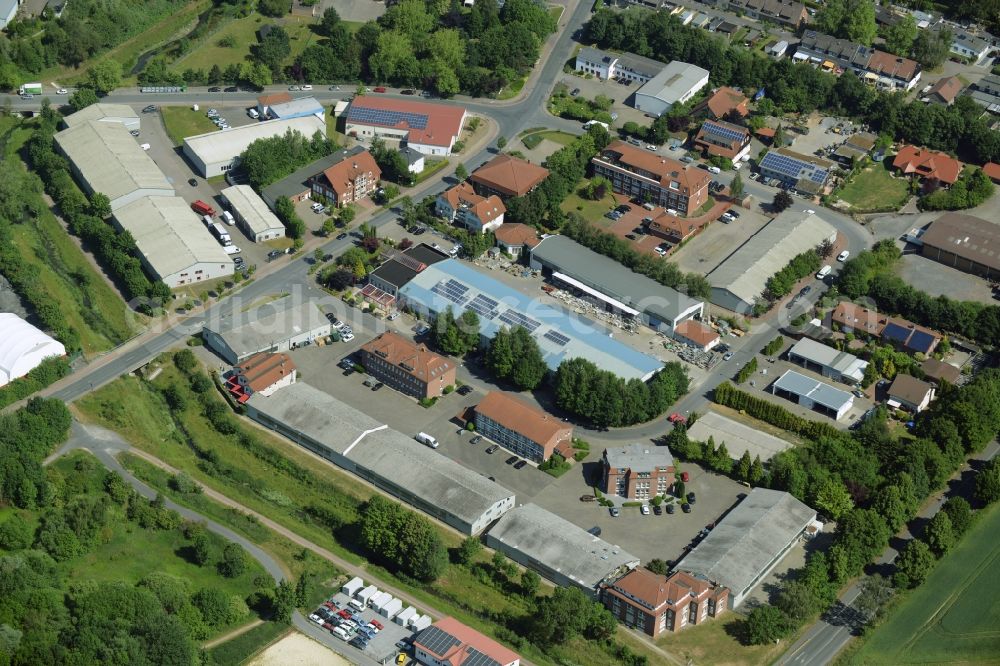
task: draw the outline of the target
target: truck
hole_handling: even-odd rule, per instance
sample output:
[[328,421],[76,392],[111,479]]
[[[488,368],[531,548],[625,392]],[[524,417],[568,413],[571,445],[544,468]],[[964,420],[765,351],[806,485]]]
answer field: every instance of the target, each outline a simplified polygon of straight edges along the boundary
[[25,83],[20,86],[18,91],[19,95],[24,95],[28,94],[37,95],[41,95],[43,91],[41,83]]
[[215,223],[209,228],[212,233],[223,246],[228,246],[232,244],[230,235],[222,225],[218,223]]
[[191,204],[191,208],[197,213],[201,215],[208,215],[214,217],[216,214],[216,210],[210,205],[201,200],[196,200]]

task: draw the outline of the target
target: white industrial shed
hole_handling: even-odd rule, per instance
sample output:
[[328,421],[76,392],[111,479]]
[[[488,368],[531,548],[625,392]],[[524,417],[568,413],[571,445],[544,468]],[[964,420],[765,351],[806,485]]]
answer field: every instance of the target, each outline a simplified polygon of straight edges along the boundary
[[235,217],[237,223],[250,240],[257,242],[261,242],[285,236],[285,227],[281,222],[271,211],[264,200],[248,185],[235,185],[222,190],[221,195]]
[[225,321],[212,320],[203,327],[203,337],[207,345],[229,363],[234,365],[257,353],[268,351],[272,352],[288,350],[300,344],[331,334],[331,324],[320,311],[317,302],[307,301],[296,304],[294,298],[285,298],[233,316]]
[[792,370],[788,370],[772,384],[771,389],[772,393],[837,420],[842,419],[852,407],[854,397],[851,393],[836,388],[830,385]]
[[171,288],[233,275],[234,263],[193,212],[185,200],[175,196],[145,196],[116,210],[113,215],[116,226],[131,233],[141,254],[141,258],[148,271]]
[[634,108],[657,117],[669,111],[674,104],[682,104],[690,99],[700,90],[707,85],[710,75],[709,71],[694,65],[678,61],[673,61],[636,91],[634,98]]
[[409,606],[403,610],[392,619],[395,623],[405,627],[411,619],[418,616],[417,610],[413,606]]
[[363,580],[359,577],[355,577],[342,586],[341,591],[345,594],[353,597],[355,593],[359,591],[364,586]]
[[377,594],[369,600],[368,605],[377,611],[381,611],[393,598],[391,594],[383,591]]
[[360,411],[303,382],[296,382],[267,398],[256,392],[247,403],[248,416],[397,498],[466,534],[477,534],[514,506],[514,493],[474,471],[415,441],[413,437],[391,429]]
[[63,121],[66,127],[74,127],[90,121],[96,121],[106,123],[120,124],[129,130],[140,130],[140,118],[133,108],[125,104],[96,103],[68,116],[64,117]]
[[402,603],[398,598],[393,598],[380,609],[379,610],[380,614],[388,619],[394,618],[402,609]]
[[274,120],[221,130],[184,138],[183,149],[196,171],[206,178],[221,175],[233,168],[237,159],[253,141],[284,135],[287,131],[296,131],[308,138],[318,132],[326,136],[326,124],[324,120],[312,115],[282,120]]
[[763,294],[768,279],[788,264],[794,257],[827,241],[835,242],[837,234],[835,228],[812,213],[800,221],[797,213],[788,213],[774,219],[750,238],[711,272],[707,276],[712,291],[711,302],[719,306],[737,313],[749,312],[758,298]]
[[801,338],[788,352],[788,360],[797,364],[840,382],[848,384],[854,384],[862,381],[868,362],[860,359],[854,355],[847,352],[840,351],[827,345],[808,338]]
[[43,362],[46,358],[65,355],[65,349],[63,345],[37,328],[13,313],[0,313],[0,386],[4,386],[12,381],[25,375]]
[[368,602],[376,595],[380,593],[378,589],[375,585],[369,585],[355,594],[356,598],[367,606]]
[[101,192],[109,198],[113,211],[145,197],[173,197],[176,191],[158,167],[122,124],[89,120],[80,124],[57,133],[54,138],[58,149],[70,162],[75,175],[86,193]]

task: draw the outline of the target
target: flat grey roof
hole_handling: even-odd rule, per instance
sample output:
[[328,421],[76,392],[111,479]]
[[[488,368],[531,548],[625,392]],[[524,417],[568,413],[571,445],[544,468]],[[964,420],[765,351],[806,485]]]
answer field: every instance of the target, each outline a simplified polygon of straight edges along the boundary
[[235,185],[222,190],[221,194],[239,214],[254,234],[263,233],[273,229],[279,229],[284,231],[284,226],[281,222],[271,211],[264,200],[248,185]]
[[90,120],[55,134],[55,141],[72,162],[83,178],[93,190],[107,195],[112,202],[137,190],[159,190],[173,195],[174,189],[159,168],[131,135],[125,125]]
[[545,567],[571,579],[586,588],[593,589],[608,576],[624,567],[635,567],[640,559],[535,504],[527,504],[508,511],[487,533],[488,537],[494,539]]
[[239,314],[227,320],[220,326],[215,321],[206,323],[205,328],[218,333],[238,356],[254,353],[279,341],[283,341],[306,332],[324,329],[327,334],[331,325],[320,310],[318,302],[308,301],[296,304],[296,298],[286,297]]
[[741,595],[754,585],[757,578],[788,545],[797,538],[816,516],[816,512],[788,493],[764,488],[754,488],[742,502],[720,521],[704,540],[693,549],[675,568],[699,575],[729,588],[734,595]]
[[658,98],[669,104],[676,103],[701,82],[707,83],[709,71],[695,65],[678,61],[673,61],[668,64],[638,90],[636,94],[640,94]]
[[286,116],[300,115],[317,113],[320,114],[324,113],[324,107],[313,97],[294,98],[291,102],[268,105],[269,114],[279,117]]
[[804,396],[816,403],[835,411],[839,411],[844,405],[853,402],[853,397],[848,391],[843,391],[821,381],[814,379],[792,370],[788,370],[772,384],[774,388],[784,390],[799,396]]
[[620,447],[606,449],[605,457],[611,467],[629,469],[635,472],[651,471],[656,468],[673,466],[674,460],[667,446],[655,446],[648,444],[634,443]]
[[179,197],[145,196],[114,211],[114,216],[120,226],[131,233],[139,250],[148,263],[161,279],[197,264],[206,263],[233,265],[233,258],[226,253],[191,209],[186,201]]
[[74,127],[89,121],[126,120],[136,120],[140,117],[131,107],[125,104],[97,103],[84,108],[79,111],[64,117],[63,121],[67,127]]
[[834,228],[813,213],[800,220],[797,213],[788,213],[773,220],[752,236],[718,266],[706,276],[713,288],[724,289],[748,304],[753,304],[754,300],[763,293],[768,279],[784,267],[796,256],[819,245],[825,240],[837,235]]
[[778,453],[792,447],[791,442],[758,430],[713,411],[709,411],[699,416],[695,423],[688,429],[688,437],[693,441],[706,442],[711,435],[717,444],[725,442],[730,455],[735,459],[739,459],[747,450],[751,457],[760,456],[762,462],[766,462]]
[[565,236],[555,235],[544,239],[531,251],[531,256],[552,265],[557,266],[559,271],[638,310],[652,314],[663,321],[672,322],[690,309],[700,305],[701,301],[684,295],[649,278],[632,271],[613,259],[597,253]]
[[497,503],[514,496],[513,492],[441,454],[415,441],[412,437],[391,429],[365,414],[310,385],[300,381],[282,389],[268,397],[257,394],[251,396],[249,404],[260,413],[297,431],[407,492],[446,511],[471,525]]
[[802,338],[787,352],[832,369],[844,375],[855,377],[860,380],[868,363],[847,352],[840,351],[829,346],[808,338]]
[[290,130],[297,131],[307,138],[311,137],[317,131],[326,136],[326,123],[314,115],[293,118],[273,120],[220,130],[184,138],[184,143],[207,165],[230,161],[241,153],[255,140],[283,135]]
[[357,145],[349,149],[337,151],[330,155],[321,158],[300,168],[291,174],[280,180],[269,185],[262,190],[261,195],[265,201],[273,203],[282,195],[290,198],[298,195],[304,191],[309,190],[310,186],[307,181],[314,176],[339,163],[366,150],[365,146]]

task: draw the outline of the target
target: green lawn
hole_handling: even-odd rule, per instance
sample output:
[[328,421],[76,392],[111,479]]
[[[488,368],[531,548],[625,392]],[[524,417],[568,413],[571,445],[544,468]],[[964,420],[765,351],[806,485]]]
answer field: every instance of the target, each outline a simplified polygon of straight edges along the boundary
[[995,601],[1000,593],[1000,577],[997,573],[1000,562],[1000,504],[987,508],[957,546],[941,560],[924,584],[915,590],[896,607],[884,623],[868,635],[862,648],[853,655],[849,663],[864,664],[996,663],[1000,652],[1000,605]]
[[[25,262],[38,268],[38,279],[48,292],[58,303],[65,319],[80,335],[82,349],[86,355],[106,350],[132,337],[141,327],[141,317],[131,312],[120,296],[97,271],[80,248],[43,202],[39,191],[24,189],[22,198],[36,201],[41,214],[11,227],[11,238]],[[10,174],[15,170],[23,172],[27,169],[16,153],[30,136],[30,125],[24,124],[18,127],[13,119],[5,119],[0,122],[0,135],[6,139],[5,153],[0,168]]]
[[414,185],[417,185],[425,181],[449,165],[449,160],[445,159],[427,160],[425,158],[425,168],[416,177]]
[[292,631],[287,625],[271,622],[266,622],[234,638],[207,651],[212,656],[211,663],[217,666],[239,666],[246,663],[249,659],[280,639]]
[[673,635],[669,634],[657,641],[657,645],[679,659],[679,663],[712,664],[716,666],[757,666],[761,664],[770,664],[796,640],[795,636],[786,639],[777,644],[770,644],[762,646],[744,646],[737,637],[741,634],[742,615],[728,611],[716,619],[711,619],[703,624],[687,628]]
[[562,210],[568,213],[575,212],[581,215],[589,221],[602,227],[606,227],[610,221],[603,216],[615,207],[615,198],[609,193],[602,201],[595,201],[581,197],[577,191],[573,191],[566,198],[560,206]]
[[877,209],[882,209],[893,206],[898,207],[903,205],[909,196],[908,183],[904,178],[896,178],[881,164],[875,164],[862,170],[845,186],[840,190],[836,192],[836,196],[849,204],[858,211]]
[[194,111],[190,106],[161,106],[160,111],[168,135],[175,146],[182,146],[184,138],[219,130],[217,126],[207,117],[206,112],[208,107],[202,108],[198,111]]

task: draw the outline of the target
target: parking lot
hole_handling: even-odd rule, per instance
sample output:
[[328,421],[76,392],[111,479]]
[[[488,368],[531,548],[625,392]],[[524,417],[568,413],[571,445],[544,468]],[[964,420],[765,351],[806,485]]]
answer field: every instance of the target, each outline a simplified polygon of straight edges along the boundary
[[600,94],[613,100],[611,111],[619,115],[614,124],[618,127],[629,121],[635,122],[641,125],[648,125],[652,120],[643,113],[625,103],[633,97],[635,91],[642,86],[636,82],[627,86],[616,81],[604,80],[573,75],[565,75],[560,81],[571,91],[578,88],[580,97],[592,100]]
[[[399,653],[412,654],[412,649],[408,644],[416,632],[382,615],[373,608],[367,607],[359,612],[348,604],[352,598],[342,592],[339,592],[310,614],[309,619],[320,628],[329,631],[335,640],[345,640],[333,631],[340,623],[349,628],[352,624],[344,624],[346,619],[353,614],[355,625],[364,626],[374,621],[379,623],[382,627],[364,643],[354,638],[359,633],[356,629],[351,631],[344,647],[348,650],[356,650],[376,662],[385,663],[396,658]],[[403,604],[404,609],[409,605]]]
[[671,260],[675,262],[682,271],[706,274],[711,271],[772,219],[758,210],[736,207],[741,216],[735,222],[725,223],[717,221],[711,223],[699,234],[691,239],[671,256]]

